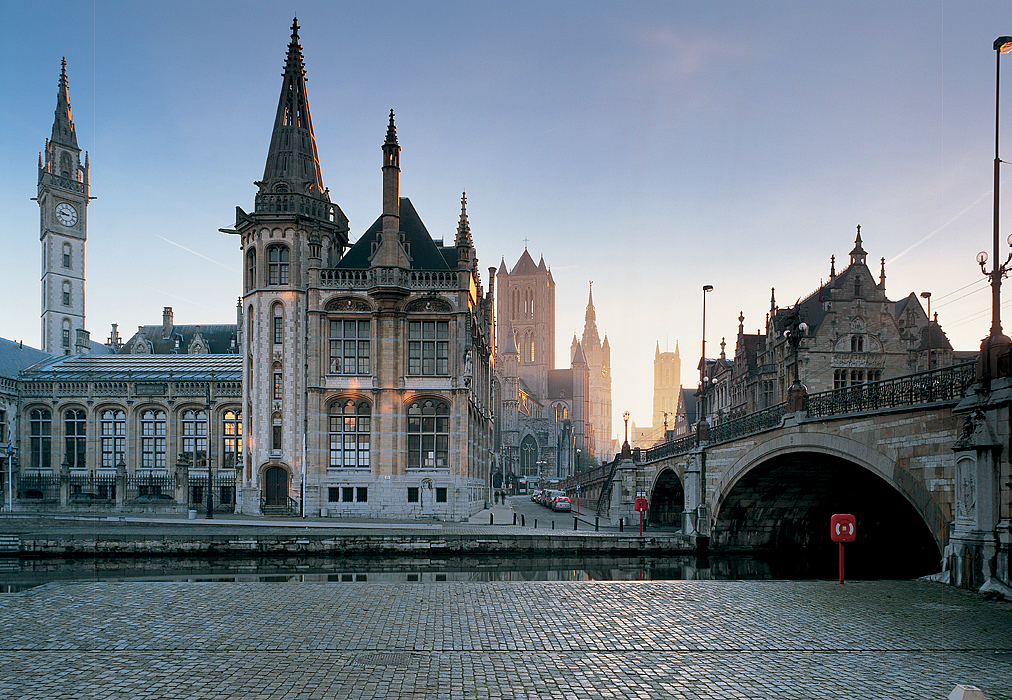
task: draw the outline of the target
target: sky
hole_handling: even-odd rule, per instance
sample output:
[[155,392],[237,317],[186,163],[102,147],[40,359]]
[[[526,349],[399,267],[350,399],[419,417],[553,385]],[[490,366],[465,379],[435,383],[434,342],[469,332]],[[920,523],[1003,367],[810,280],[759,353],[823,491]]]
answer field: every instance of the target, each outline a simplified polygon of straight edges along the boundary
[[[218,231],[235,221],[235,206],[250,211],[269,145],[292,18],[298,14],[314,126],[325,184],[350,221],[353,241],[377,218],[381,203],[381,151],[389,110],[395,109],[401,153],[401,194],[410,198],[433,237],[453,239],[463,190],[481,269],[515,264],[525,248],[549,265],[556,283],[556,362],[565,367],[573,334],[582,332],[590,280],[600,329],[611,341],[615,432],[620,435],[623,410],[641,427],[651,422],[654,350],[680,350],[683,385],[694,387],[701,340],[702,286],[707,284],[707,355],[715,356],[724,337],[731,357],[741,312],[747,333],[763,328],[773,287],[780,307],[810,294],[828,277],[832,254],[843,269],[859,224],[873,272],[884,257],[890,299],[931,290],[933,311],[956,350],[976,350],[990,326],[990,293],[974,256],[991,250],[995,113],[995,37],[1012,33],[1007,2],[860,1],[780,2],[413,1],[363,2],[28,2],[0,0],[0,56],[8,97],[0,102],[0,237],[7,304],[0,306],[0,337],[40,347],[37,162],[52,127],[61,57],[65,57],[79,145],[90,153],[92,201],[88,213],[86,324],[94,341],[105,342],[114,322],[126,338],[136,326],[161,323],[162,307],[172,306],[177,324],[233,323],[241,285],[239,241]],[[1001,89],[1002,152],[1012,162],[1012,87]],[[1009,166],[1003,166],[1000,191],[1002,247],[1010,224]],[[1005,74],[1012,81],[1012,56],[1004,56]]]

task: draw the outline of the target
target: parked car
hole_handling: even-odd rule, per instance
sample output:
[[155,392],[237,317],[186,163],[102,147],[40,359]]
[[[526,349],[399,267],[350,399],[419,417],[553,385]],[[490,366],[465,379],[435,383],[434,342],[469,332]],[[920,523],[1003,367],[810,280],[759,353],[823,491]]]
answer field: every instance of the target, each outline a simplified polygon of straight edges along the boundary
[[572,510],[570,499],[566,496],[563,495],[556,498],[552,505],[554,511],[561,512],[568,512]]
[[538,503],[541,492],[538,490],[534,490],[531,494],[531,501]]
[[556,499],[562,496],[565,496],[565,492],[557,490],[547,491],[547,496],[542,504],[550,508],[554,508],[554,503]]

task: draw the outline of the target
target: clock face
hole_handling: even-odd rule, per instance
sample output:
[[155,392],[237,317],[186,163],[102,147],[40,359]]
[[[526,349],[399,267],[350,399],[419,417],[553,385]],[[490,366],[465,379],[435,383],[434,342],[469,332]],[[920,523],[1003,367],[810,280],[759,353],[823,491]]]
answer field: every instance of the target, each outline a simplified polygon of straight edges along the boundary
[[65,226],[72,226],[76,224],[78,220],[78,214],[75,208],[71,205],[67,203],[59,203],[56,208],[56,215],[58,220]]

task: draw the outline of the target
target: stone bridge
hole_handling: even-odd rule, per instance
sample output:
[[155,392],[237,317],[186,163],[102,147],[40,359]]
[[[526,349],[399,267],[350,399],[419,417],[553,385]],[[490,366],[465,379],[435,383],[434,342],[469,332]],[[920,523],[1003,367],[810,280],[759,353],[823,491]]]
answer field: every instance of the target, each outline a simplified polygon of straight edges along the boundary
[[[975,380],[972,363],[805,397],[794,406],[785,404],[715,426],[699,423],[695,433],[647,450],[630,451],[613,462],[568,480],[567,490],[580,481],[583,498],[597,499],[599,517],[634,522],[633,499],[644,495],[648,500],[647,526],[678,525],[702,547],[715,551],[759,551],[775,555],[784,573],[810,571],[819,576],[834,575],[837,551],[829,536],[830,515],[850,512],[858,518],[859,540],[847,548],[848,568],[866,576],[914,576],[946,569],[953,583],[976,589],[994,579],[1009,584],[1010,477],[1008,455],[1010,384],[1007,378],[984,384]],[[825,567],[810,567],[813,561],[825,562]]]

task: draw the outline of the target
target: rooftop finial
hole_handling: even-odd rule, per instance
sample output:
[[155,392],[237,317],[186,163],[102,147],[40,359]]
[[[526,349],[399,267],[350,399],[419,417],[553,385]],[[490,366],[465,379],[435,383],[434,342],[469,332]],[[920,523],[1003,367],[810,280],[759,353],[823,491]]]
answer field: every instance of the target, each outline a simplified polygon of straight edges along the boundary
[[385,144],[383,145],[398,145],[394,116],[394,110],[390,109],[388,127]]
[[461,199],[461,210],[455,243],[457,247],[472,247],[472,239],[466,209],[466,192],[463,192]]
[[297,22],[297,15],[293,20],[292,29],[292,33],[291,37],[293,42],[297,42],[299,38],[298,32],[299,28],[298,21]]

